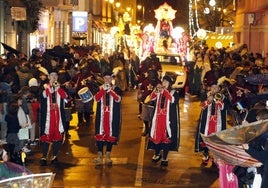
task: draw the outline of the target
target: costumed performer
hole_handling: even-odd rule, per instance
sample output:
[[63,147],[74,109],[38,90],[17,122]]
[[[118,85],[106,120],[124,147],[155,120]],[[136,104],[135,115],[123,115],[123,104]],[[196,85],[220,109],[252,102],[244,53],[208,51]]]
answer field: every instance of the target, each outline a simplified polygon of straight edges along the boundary
[[49,145],[52,144],[52,157],[51,162],[52,164],[58,161],[57,155],[64,138],[64,134],[66,129],[66,121],[63,119],[65,118],[64,101],[67,97],[66,92],[60,86],[59,82],[57,82],[58,76],[57,72],[51,72],[49,75],[49,82],[46,84],[44,84],[44,88],[40,103],[41,115],[40,125],[41,129],[40,134],[40,140],[42,143],[42,157],[40,161],[41,166],[47,166],[47,159],[48,155]]
[[[162,158],[161,166],[165,167],[168,166],[168,155],[169,151],[178,151],[179,141],[180,136],[179,107],[179,92],[171,88],[173,81],[170,76],[164,76],[162,81],[162,85],[159,83],[149,97],[151,101],[155,101],[155,109],[151,127],[149,134],[149,139],[147,149],[151,149],[156,150],[152,158],[152,162],[156,163]],[[163,158],[160,153],[163,149]]]
[[98,156],[93,161],[98,165],[102,165],[103,163],[104,146],[106,146],[105,157],[105,163],[108,165],[112,165],[112,161],[110,157],[113,145],[118,144],[120,135],[121,125],[121,104],[122,90],[118,87],[112,84],[112,73],[110,72],[103,73],[104,84],[100,86],[99,90],[94,97],[94,99],[97,103],[96,115],[95,122],[95,136],[96,144],[98,151]]

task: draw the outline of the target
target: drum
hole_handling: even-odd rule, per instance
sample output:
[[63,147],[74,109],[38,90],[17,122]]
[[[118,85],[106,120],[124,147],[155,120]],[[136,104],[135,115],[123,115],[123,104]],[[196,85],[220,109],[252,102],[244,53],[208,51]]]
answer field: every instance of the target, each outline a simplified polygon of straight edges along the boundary
[[88,101],[92,100],[93,96],[88,87],[83,87],[85,88],[80,89],[78,92],[79,97],[81,98],[83,103],[90,102]]
[[145,121],[151,121],[153,117],[154,113],[154,106],[149,105],[145,104],[142,104],[142,110],[140,118]]

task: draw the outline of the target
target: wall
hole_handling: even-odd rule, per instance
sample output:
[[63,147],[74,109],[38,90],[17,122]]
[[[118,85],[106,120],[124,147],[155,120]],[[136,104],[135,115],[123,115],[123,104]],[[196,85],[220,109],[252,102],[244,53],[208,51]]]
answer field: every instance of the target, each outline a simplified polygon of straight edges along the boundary
[[267,46],[268,40],[268,0],[237,0],[237,10],[234,28],[234,43],[246,43],[248,46],[250,51],[254,53],[260,53],[264,56],[268,51],[268,44]]

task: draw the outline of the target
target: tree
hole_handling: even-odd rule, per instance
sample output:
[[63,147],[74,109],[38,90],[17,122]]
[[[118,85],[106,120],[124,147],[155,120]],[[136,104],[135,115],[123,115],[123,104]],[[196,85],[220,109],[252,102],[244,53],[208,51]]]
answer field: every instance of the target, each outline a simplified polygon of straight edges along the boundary
[[195,7],[193,4],[194,13],[196,9],[198,15],[194,14],[194,19],[199,22],[200,27],[207,30],[214,31],[215,31],[216,27],[231,27],[234,22],[235,12],[235,8],[233,2],[233,0],[215,0],[216,5],[212,6],[210,4],[210,0],[199,0]]
[[33,32],[37,30],[38,28],[38,24],[41,11],[41,9],[43,6],[41,1],[39,0],[20,0],[22,3],[26,8],[27,20],[23,21],[18,21],[18,28],[19,30],[23,30],[28,34]]

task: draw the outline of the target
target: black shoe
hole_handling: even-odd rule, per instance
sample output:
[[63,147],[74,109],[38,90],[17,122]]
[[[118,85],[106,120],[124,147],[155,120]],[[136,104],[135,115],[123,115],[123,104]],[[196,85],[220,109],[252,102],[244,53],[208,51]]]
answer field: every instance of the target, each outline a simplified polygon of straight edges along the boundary
[[47,166],[47,160],[44,158],[43,157],[40,161],[40,166]]
[[59,161],[58,160],[57,156],[53,156],[52,161],[51,159],[51,164],[55,164]]
[[156,163],[163,157],[159,154],[155,155],[157,154],[155,154],[152,158],[152,162]]
[[68,132],[65,134],[66,138],[70,139],[71,137],[71,136]]
[[207,166],[210,159],[208,155],[207,157],[204,157],[203,156],[201,165],[203,166]]
[[76,126],[83,126],[84,124],[84,122],[78,122],[78,125]]
[[168,161],[166,160],[162,160],[161,162],[161,166],[166,167],[168,166]]
[[148,134],[147,130],[146,132],[145,130],[142,134],[142,136],[147,136]]
[[218,168],[217,162],[216,164],[214,161],[213,161],[212,160],[211,168]]

